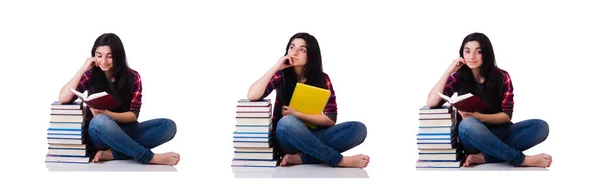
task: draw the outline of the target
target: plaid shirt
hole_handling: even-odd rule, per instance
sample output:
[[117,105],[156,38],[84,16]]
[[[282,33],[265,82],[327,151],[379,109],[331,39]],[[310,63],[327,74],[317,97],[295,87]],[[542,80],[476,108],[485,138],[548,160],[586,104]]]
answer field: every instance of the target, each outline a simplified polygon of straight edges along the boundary
[[[337,109],[336,98],[334,90],[332,86],[332,84],[328,75],[324,73],[325,82],[326,86],[331,92],[331,94],[325,107],[323,111],[324,114],[329,116],[330,118],[337,115]],[[270,94],[273,90],[277,90],[280,85],[282,84],[283,76],[283,71],[278,71],[271,79],[269,83],[266,88],[262,98],[264,98]],[[275,102],[275,107],[279,107],[278,106],[279,103],[277,99]],[[335,118],[331,120],[335,121]],[[276,92],[279,93],[279,91]]]
[[[502,111],[506,113],[511,117],[512,117],[514,102],[513,98],[514,96],[513,90],[512,81],[508,73],[505,71],[498,68],[498,69],[503,76],[504,80],[503,86],[502,105]],[[451,96],[452,94],[458,90],[458,80],[460,76],[459,72],[454,72],[456,73],[451,74],[447,81],[444,89],[443,94],[447,96]]]
[[[134,77],[132,97],[129,110],[133,112],[136,116],[137,117],[141,108],[142,100],[142,87],[141,78],[138,72],[134,70],[130,70],[133,77]],[[84,91],[88,90],[91,86],[91,80],[92,70],[88,70],[90,71],[85,72],[83,76],[80,79],[76,90],[83,93]]]

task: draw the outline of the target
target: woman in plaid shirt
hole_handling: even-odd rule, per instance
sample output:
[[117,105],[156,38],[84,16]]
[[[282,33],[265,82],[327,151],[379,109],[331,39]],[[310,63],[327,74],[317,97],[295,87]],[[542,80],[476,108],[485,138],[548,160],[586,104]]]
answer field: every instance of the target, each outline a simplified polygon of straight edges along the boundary
[[[369,164],[369,156],[361,154],[352,156],[344,156],[340,154],[362,143],[366,137],[367,131],[365,125],[360,122],[354,121],[336,124],[337,110],[335,95],[329,76],[323,72],[319,45],[315,37],[306,33],[298,33],[291,37],[287,45],[285,55],[265,74],[250,87],[248,93],[248,99],[253,100],[263,99],[275,89],[277,94],[273,114],[274,132],[276,139],[276,149],[284,155],[279,166],[303,164],[325,163],[331,166],[364,168]],[[318,115],[303,114],[288,106],[295,86],[298,82],[330,90],[331,94],[323,113]]]
[[486,163],[505,162],[515,166],[548,167],[552,164],[552,157],[547,154],[541,154],[526,156],[522,152],[544,141],[549,133],[549,127],[545,121],[538,119],[531,119],[515,123],[511,122],[513,107],[513,88],[511,79],[508,73],[496,66],[492,45],[487,36],[481,33],[472,33],[464,38],[459,51],[460,57],[455,59],[430,92],[428,98],[428,107],[439,107],[444,102],[435,92],[442,93],[450,97],[456,91],[459,95],[470,93],[481,99],[489,107],[479,112],[467,112],[459,111],[459,124],[458,131],[459,139],[467,156],[464,166],[469,166]]
[[129,68],[126,60],[126,56],[122,42],[116,34],[106,33],[97,38],[91,51],[92,57],[87,59],[83,66],[76,74],[61,90],[59,98],[60,103],[71,103],[77,98],[69,89],[75,89],[80,92],[86,91],[90,94],[106,91],[118,102],[119,106],[112,109],[97,109],[86,107],[84,115],[89,137],[93,146],[92,150],[96,151],[92,161],[95,162],[111,160],[128,159],[132,158],[139,162],[144,163],[171,165],[176,165],[180,158],[179,154],[171,152],[160,154],[154,154],[150,149],[160,145],[172,139],[176,132],[176,125],[172,120],[163,118],[149,120],[139,123],[137,120],[141,106],[142,90],[141,78],[138,72]]

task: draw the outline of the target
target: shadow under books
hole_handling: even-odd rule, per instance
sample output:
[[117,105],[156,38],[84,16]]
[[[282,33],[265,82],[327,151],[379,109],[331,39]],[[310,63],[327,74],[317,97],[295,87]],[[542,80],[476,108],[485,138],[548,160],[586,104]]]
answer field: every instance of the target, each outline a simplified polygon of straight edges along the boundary
[[516,167],[506,163],[485,163],[487,164],[482,164],[474,166],[469,167],[451,168],[417,168],[417,171],[549,171],[549,169],[547,168],[533,167]]
[[301,165],[290,166],[280,167],[267,167],[263,168],[253,167],[232,167],[235,178],[369,178],[367,171],[365,169],[357,168],[353,168],[331,167],[326,165],[320,164],[305,164]]
[[56,163],[46,163],[46,168],[50,171],[162,171],[177,172],[177,169],[173,166],[163,165],[141,164],[133,160],[112,160],[98,163],[80,164]]

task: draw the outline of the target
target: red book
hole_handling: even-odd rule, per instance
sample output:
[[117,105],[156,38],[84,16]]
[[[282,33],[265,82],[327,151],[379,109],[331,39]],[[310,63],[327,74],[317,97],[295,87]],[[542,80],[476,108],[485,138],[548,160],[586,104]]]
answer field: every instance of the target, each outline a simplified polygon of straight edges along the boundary
[[470,93],[465,94],[458,96],[457,97],[457,93],[454,93],[452,97],[449,97],[444,95],[440,93],[435,93],[449,103],[450,105],[454,106],[457,110],[467,112],[478,112],[488,107],[487,106],[482,100],[481,100],[476,96],[475,96]]
[[114,108],[118,106],[118,104],[111,95],[105,92],[101,92],[89,95],[90,96],[87,95],[88,91],[84,91],[84,93],[81,93],[73,89],[70,89],[76,96],[89,107],[96,109],[103,110],[110,109]]

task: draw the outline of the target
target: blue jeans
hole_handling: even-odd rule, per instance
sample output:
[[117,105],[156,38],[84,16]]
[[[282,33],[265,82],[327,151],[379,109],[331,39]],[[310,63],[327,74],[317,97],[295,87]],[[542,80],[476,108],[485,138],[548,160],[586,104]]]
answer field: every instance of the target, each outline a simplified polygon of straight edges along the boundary
[[354,121],[341,123],[328,128],[310,129],[304,125],[300,119],[294,116],[288,115],[280,119],[277,125],[276,134],[280,147],[285,154],[294,154],[300,152],[302,162],[306,164],[325,163],[331,166],[338,166],[343,157],[341,153],[350,149],[362,143],[365,139],[367,134],[367,130],[365,125],[359,122]]
[[176,130],[176,125],[172,120],[163,118],[150,120],[144,122],[138,123],[119,124],[109,117],[103,114],[100,114],[91,119],[88,132],[92,142],[96,149],[101,150],[112,148],[112,153],[115,160],[129,159],[132,158],[141,163],[149,163],[155,154],[149,149],[151,149],[171,140],[175,136]]
[[461,121],[458,128],[460,141],[466,154],[470,154],[483,153],[486,163],[493,163],[506,161],[508,163],[515,166],[520,166],[524,160],[525,156],[522,152],[544,141],[547,137],[549,133],[549,126],[545,121],[538,119],[532,119],[523,121],[516,123],[512,123],[497,125],[487,125],[472,117],[470,117]]

